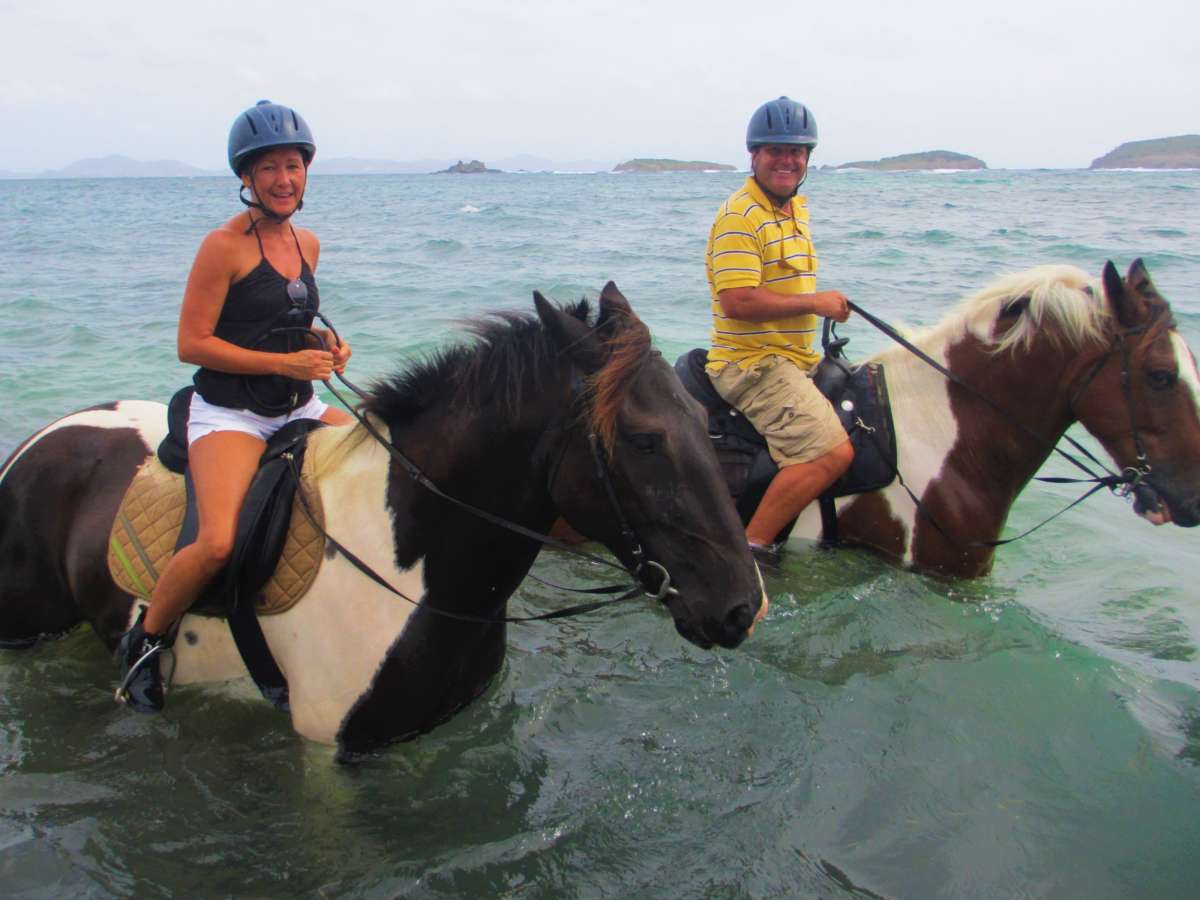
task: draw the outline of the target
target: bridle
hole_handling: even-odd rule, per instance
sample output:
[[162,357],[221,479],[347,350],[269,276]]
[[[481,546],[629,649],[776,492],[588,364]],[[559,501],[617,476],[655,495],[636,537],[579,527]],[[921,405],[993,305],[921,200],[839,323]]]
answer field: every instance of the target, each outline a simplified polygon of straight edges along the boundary
[[[1124,498],[1132,492],[1137,493],[1148,480],[1153,470],[1137,424],[1131,377],[1130,352],[1125,339],[1145,334],[1154,322],[1150,322],[1115,333],[1112,345],[1100,358],[1069,400],[1068,406],[1073,417],[1078,420],[1075,410],[1076,403],[1114,354],[1119,352],[1121,365],[1120,380],[1130,423],[1130,432],[1134,445],[1138,465],[1122,469],[1123,482],[1114,488],[1114,493]],[[1174,327],[1174,321],[1168,321],[1167,328]],[[1144,504],[1145,500],[1139,495],[1139,500]]]
[[[619,596],[579,604],[539,615],[516,617],[482,617],[459,614],[421,603],[403,593],[327,532],[311,510],[301,488],[296,494],[310,522],[338,552],[365,575],[390,592],[416,606],[438,616],[475,624],[528,623],[582,614],[642,595],[649,599],[662,602],[678,593],[665,566],[648,558],[640,540],[628,520],[613,485],[608,457],[595,431],[589,430],[587,441],[596,479],[601,487],[634,566],[630,568],[575,547],[447,494],[389,439],[381,433],[359,407],[349,402],[327,379],[323,383],[372,438],[384,448],[410,479],[435,496],[484,521],[539,543],[604,566],[621,570],[633,576],[634,585],[611,585],[583,589],[571,588],[547,582],[530,573],[530,577],[552,588],[587,594],[613,594],[623,591]],[[584,418],[571,414],[571,421],[546,430],[561,434],[561,447],[547,481],[547,491],[552,489],[576,423]],[[577,371],[573,377],[569,410],[578,410],[586,395]],[[341,382],[363,400],[367,394],[340,374],[336,373]],[[291,474],[299,489],[300,475],[293,457],[289,456]],[[340,345],[340,339],[328,319],[318,314]],[[659,579],[657,587],[651,588],[646,577],[655,573]],[[323,338],[314,334],[324,347]]]

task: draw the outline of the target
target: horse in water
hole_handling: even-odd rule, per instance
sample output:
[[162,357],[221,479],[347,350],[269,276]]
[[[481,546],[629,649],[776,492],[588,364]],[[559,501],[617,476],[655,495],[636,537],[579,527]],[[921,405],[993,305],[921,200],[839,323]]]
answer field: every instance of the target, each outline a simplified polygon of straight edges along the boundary
[[[302,735],[353,753],[426,732],[482,693],[504,660],[507,603],[537,557],[541,543],[487,518],[488,514],[542,533],[560,516],[578,531],[604,544],[664,604],[681,636],[702,647],[738,647],[767,608],[763,586],[709,444],[701,411],[651,344],[649,332],[611,282],[602,293],[594,325],[586,302],[559,308],[535,293],[536,315],[496,314],[475,324],[475,344],[451,347],[375,386],[361,406],[368,423],[429,477],[442,496],[418,481],[363,424],[318,430],[309,436],[307,450],[329,534],[410,599],[408,603],[352,567],[343,553],[327,552],[310,590],[291,610],[260,619],[263,635],[287,682],[293,726]],[[0,644],[17,647],[88,621],[110,650],[137,615],[138,603],[116,587],[105,564],[110,528],[125,490],[166,432],[166,409],[160,404],[126,400],[66,416],[26,440],[0,469]],[[175,640],[173,684],[233,679],[248,673],[221,618],[188,614]]]
[[[1155,288],[1140,259],[1123,280],[1110,261],[1099,282],[1073,266],[1042,266],[1000,279],[966,300],[933,328],[909,338],[913,346],[949,371],[950,378],[903,346],[892,347],[866,361],[882,365],[891,404],[898,476],[887,488],[836,499],[836,529],[840,540],[876,549],[912,568],[963,577],[981,576],[991,569],[995,547],[1014,501],[1073,423],[1082,423],[1123,471],[1126,486],[1137,485],[1135,510],[1155,524],[1169,522],[1188,527],[1200,524],[1200,389],[1194,357],[1178,332],[1168,303]],[[815,502],[796,521],[791,536],[819,540],[823,535],[822,513]]]
[[[893,347],[872,358],[884,366],[895,426],[899,474],[922,505],[921,511],[898,481],[884,490],[837,500],[837,528],[847,540],[878,549],[916,568],[969,577],[986,573],[1012,504],[1072,423],[1082,423],[1120,468],[1139,478],[1157,502],[1134,504],[1138,512],[1157,525],[1169,521],[1188,528],[1200,523],[1200,386],[1195,359],[1175,327],[1171,311],[1139,259],[1123,279],[1109,262],[1099,283],[1074,266],[1045,266],[1002,278],[966,300],[931,330],[911,341],[963,381],[958,385],[903,348]],[[792,533],[813,538],[820,535],[820,512],[810,506]]]

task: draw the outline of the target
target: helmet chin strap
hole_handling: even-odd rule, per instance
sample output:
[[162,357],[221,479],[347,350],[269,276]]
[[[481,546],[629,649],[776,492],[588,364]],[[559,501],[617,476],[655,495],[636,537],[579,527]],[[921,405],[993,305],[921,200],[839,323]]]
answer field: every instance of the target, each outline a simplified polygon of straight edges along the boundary
[[789,201],[796,196],[800,188],[806,182],[809,172],[808,163],[811,159],[811,150],[810,148],[809,159],[805,164],[805,173],[796,186],[788,195],[782,196],[774,193],[767,189],[757,177],[757,173],[752,162],[752,175],[755,181],[763,192],[774,202],[776,206],[781,206]]
[[295,212],[299,212],[303,207],[303,197],[302,195],[294,211],[286,216],[282,216],[270,209],[266,207],[255,199],[248,199],[244,193],[248,186],[243,184],[239,191],[239,199],[246,207],[260,211],[265,217],[278,224],[281,224],[289,219]]

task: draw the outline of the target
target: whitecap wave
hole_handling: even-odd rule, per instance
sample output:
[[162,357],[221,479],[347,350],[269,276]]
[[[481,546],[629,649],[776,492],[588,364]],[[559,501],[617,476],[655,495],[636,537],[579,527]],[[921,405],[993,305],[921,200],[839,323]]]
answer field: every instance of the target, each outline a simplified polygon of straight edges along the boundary
[[478,213],[482,211],[482,209],[470,204],[466,204],[458,210],[459,212],[468,213]]

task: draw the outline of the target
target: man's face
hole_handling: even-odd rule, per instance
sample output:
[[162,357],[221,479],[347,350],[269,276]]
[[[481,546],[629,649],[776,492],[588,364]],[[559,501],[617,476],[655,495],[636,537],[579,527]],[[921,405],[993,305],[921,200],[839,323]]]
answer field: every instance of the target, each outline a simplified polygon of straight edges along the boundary
[[751,154],[752,170],[759,183],[770,193],[780,197],[790,197],[806,174],[811,148],[805,145],[787,144],[765,144],[754,149]]

